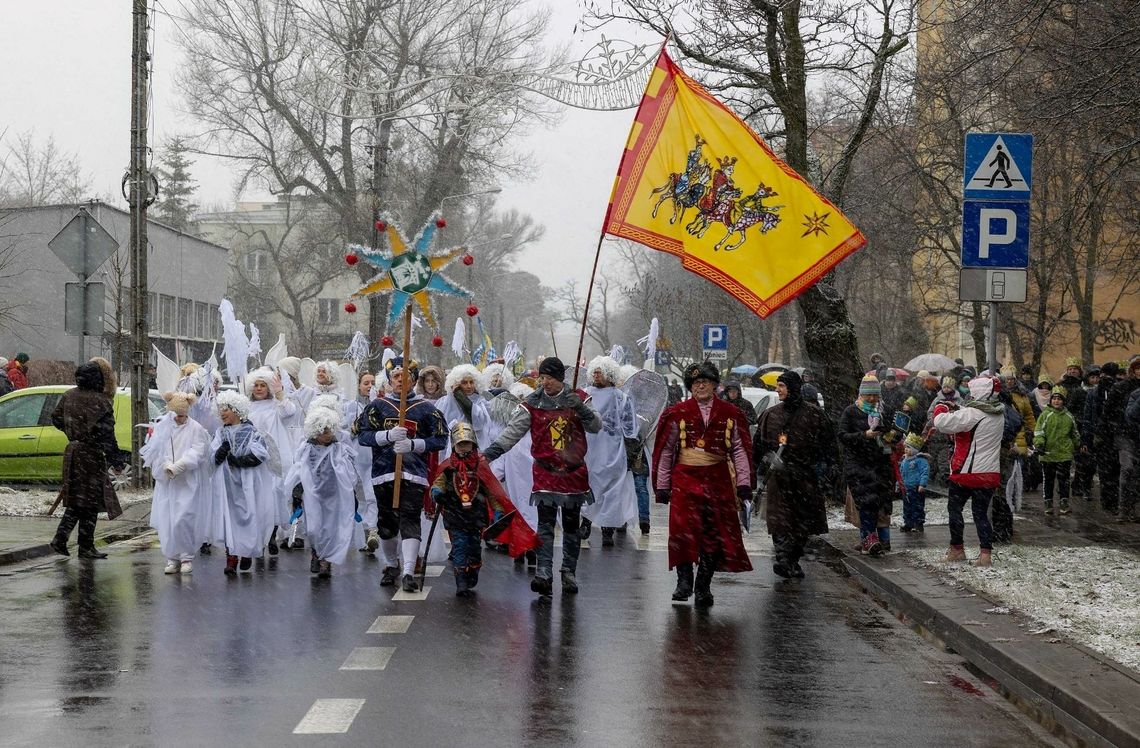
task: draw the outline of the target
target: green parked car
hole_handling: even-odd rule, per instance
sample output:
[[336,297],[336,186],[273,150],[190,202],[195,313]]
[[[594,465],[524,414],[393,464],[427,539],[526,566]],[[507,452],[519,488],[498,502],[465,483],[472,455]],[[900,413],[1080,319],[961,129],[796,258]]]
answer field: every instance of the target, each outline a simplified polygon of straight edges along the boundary
[[[51,425],[50,418],[64,392],[74,385],[49,385],[20,389],[0,398],[0,481],[15,482],[60,482],[62,475],[62,461],[67,439],[63,433]],[[117,442],[120,448],[128,452],[131,446],[130,425],[131,404],[129,388],[118,388],[114,400]],[[150,419],[154,420],[165,412],[165,404],[158,392],[151,390],[148,397]]]

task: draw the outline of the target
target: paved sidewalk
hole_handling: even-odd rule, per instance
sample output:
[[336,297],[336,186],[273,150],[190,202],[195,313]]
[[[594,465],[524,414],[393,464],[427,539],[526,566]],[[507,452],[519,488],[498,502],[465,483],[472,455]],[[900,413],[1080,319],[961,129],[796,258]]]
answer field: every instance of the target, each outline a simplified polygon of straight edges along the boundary
[[[0,516],[0,566],[30,559],[51,555],[53,552],[48,545],[59,522],[59,512],[54,516]],[[99,519],[96,532],[96,545],[103,545],[136,536],[149,530],[150,499],[125,506],[122,515],[114,520]],[[75,555],[75,537],[73,532],[71,547],[72,555]]]
[[[856,581],[900,618],[936,638],[995,681],[998,688],[1049,728],[1060,727],[1088,745],[1140,746],[1140,672],[1086,646],[1006,602],[990,598],[970,582],[972,572],[930,562],[949,545],[949,527],[927,525],[925,534],[891,532],[892,553],[874,560],[857,553],[858,530],[836,529],[823,539],[844,557],[844,563]],[[1038,494],[1028,495],[1015,523],[1015,543],[995,547],[995,567],[1023,563],[1028,556],[1050,557],[1054,548],[1059,564],[1082,552],[1110,554],[1125,566],[1105,576],[1119,575],[1132,585],[1140,575],[1140,523],[1117,524],[1114,517],[1101,511],[1098,502],[1074,499],[1072,515],[1046,517]],[[1033,590],[1066,585],[1049,574],[1026,571],[1023,576],[1029,598]],[[971,523],[965,526],[965,542],[969,558],[977,556],[977,536]],[[1101,568],[1076,570],[1089,578],[1091,589]],[[1123,604],[1133,611],[1139,604],[1134,597]],[[930,497],[928,507],[945,499]]]

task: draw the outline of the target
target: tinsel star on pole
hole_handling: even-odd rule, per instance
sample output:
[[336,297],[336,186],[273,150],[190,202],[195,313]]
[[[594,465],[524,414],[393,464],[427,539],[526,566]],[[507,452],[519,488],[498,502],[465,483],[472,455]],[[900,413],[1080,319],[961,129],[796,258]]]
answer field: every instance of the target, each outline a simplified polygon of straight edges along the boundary
[[381,232],[387,239],[391,251],[387,252],[356,246],[349,247],[352,252],[381,271],[364,286],[351,295],[355,297],[365,297],[389,292],[393,294],[388,320],[389,326],[394,325],[411,301],[417,305],[429,326],[435,329],[437,325],[432,309],[431,294],[438,293],[465,298],[470,297],[469,291],[447,279],[439,272],[467,253],[464,247],[455,247],[439,251],[433,249],[438,230],[443,220],[437,212],[425,224],[413,242],[408,242],[399,230],[390,222],[381,220]]

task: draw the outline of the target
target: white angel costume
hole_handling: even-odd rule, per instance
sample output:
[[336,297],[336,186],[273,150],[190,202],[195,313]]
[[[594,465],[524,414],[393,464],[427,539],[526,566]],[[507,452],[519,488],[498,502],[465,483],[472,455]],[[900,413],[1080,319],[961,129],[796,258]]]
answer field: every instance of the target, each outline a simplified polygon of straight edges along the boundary
[[144,464],[153,472],[155,484],[149,525],[156,530],[164,557],[171,560],[192,560],[202,541],[212,540],[207,523],[213,513],[209,511],[213,495],[210,443],[210,436],[200,424],[189,418],[181,426],[175,422],[175,413],[169,411],[155,426],[149,439],[139,452]]
[[582,507],[582,515],[595,524],[605,528],[619,528],[628,523],[636,524],[638,520],[637,497],[632,475],[629,471],[624,439],[638,437],[638,425],[632,400],[623,392],[612,384],[619,375],[618,364],[607,357],[599,357],[592,360],[586,369],[591,382],[594,370],[602,370],[610,385],[602,387],[591,385],[584,389],[591,397],[590,404],[602,419],[603,427],[597,434],[587,433],[586,463],[588,468],[590,487],[596,503]]
[[[504,486],[512,502],[531,528],[537,530],[538,519],[537,506],[530,503],[533,486],[533,462],[531,436],[528,431],[516,446],[491,463],[492,471]],[[506,411],[505,404],[513,399],[516,409],[521,400],[534,391],[525,383],[516,383],[511,386],[510,392],[497,396],[492,402],[492,420],[495,432],[492,441],[501,432],[510,416]],[[500,414],[496,419],[496,413]]]
[[[235,425],[222,427],[215,435],[210,447],[210,454],[214,455],[224,442],[229,445],[229,454],[217,467],[224,493],[224,500],[219,508],[225,546],[229,554],[241,557],[260,557],[277,520],[277,495],[274,478],[269,467],[270,452],[266,442],[256,427],[248,420]],[[248,467],[236,467],[230,464],[228,457],[242,458],[256,457],[261,463]]]
[[[264,381],[272,393],[270,398],[249,402],[249,420],[272,446],[266,445],[270,452],[276,452],[280,460],[279,474],[283,477],[292,465],[292,460],[303,437],[303,412],[296,402],[287,396],[278,399],[272,389],[279,386],[274,379],[274,372],[267,368],[260,368],[250,373],[246,381],[247,386],[251,392],[255,382]],[[289,496],[276,503],[274,524],[282,528],[288,527],[292,509]],[[280,477],[275,477],[275,482],[280,488]]]
[[282,490],[287,497],[297,484],[303,487],[305,499],[304,510],[308,540],[318,559],[342,565],[353,540],[355,507],[354,485],[357,477],[354,469],[355,449],[339,426],[340,414],[330,409],[314,407],[306,417],[306,431],[311,438],[330,428],[335,432],[337,440],[328,445],[322,445],[310,439],[305,441],[297,451],[291,468],[282,483]]
[[[444,385],[445,395],[433,403],[441,413],[449,430],[456,422],[465,422],[470,424],[476,433],[477,445],[480,450],[486,449],[494,441],[491,436],[493,425],[489,412],[487,401],[478,390],[466,398],[470,404],[470,415],[460,403],[461,394],[457,397],[456,391],[462,381],[470,379],[479,386],[482,378],[479,369],[466,363],[453,368],[448,372]],[[451,454],[451,445],[449,439],[447,444],[440,454],[441,461]]]

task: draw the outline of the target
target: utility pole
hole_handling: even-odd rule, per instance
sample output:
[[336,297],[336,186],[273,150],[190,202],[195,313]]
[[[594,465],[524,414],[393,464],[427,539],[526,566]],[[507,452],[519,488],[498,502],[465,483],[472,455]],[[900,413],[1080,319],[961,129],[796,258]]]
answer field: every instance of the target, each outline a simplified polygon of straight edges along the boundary
[[132,486],[137,489],[143,486],[143,471],[139,453],[144,435],[138,425],[149,422],[148,401],[148,384],[145,370],[149,348],[148,324],[147,209],[150,201],[147,162],[147,104],[149,55],[148,50],[148,20],[146,0],[133,0],[131,116],[131,148],[129,173],[130,233],[129,248],[131,271],[131,319],[132,327],[131,378],[132,413],[131,446]]

